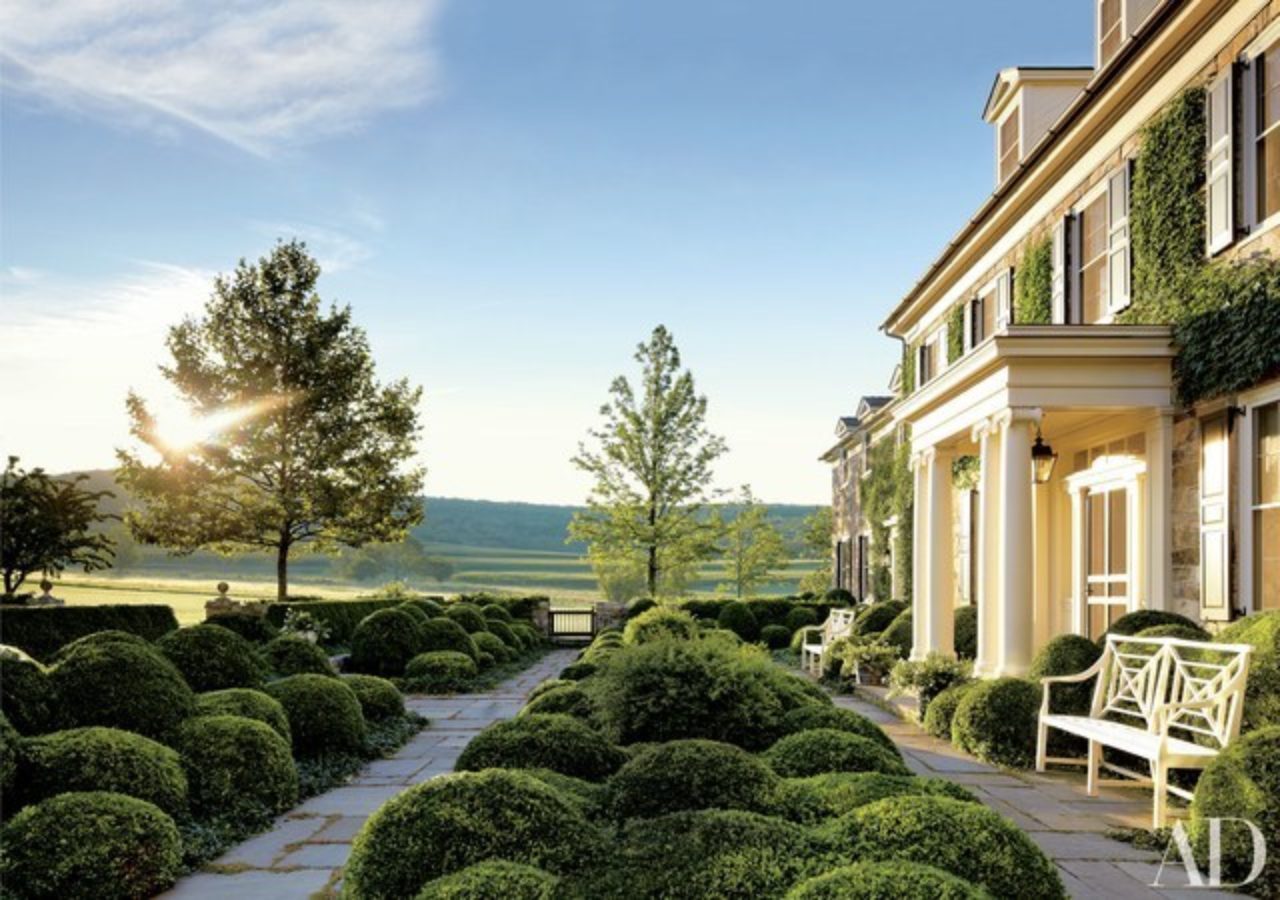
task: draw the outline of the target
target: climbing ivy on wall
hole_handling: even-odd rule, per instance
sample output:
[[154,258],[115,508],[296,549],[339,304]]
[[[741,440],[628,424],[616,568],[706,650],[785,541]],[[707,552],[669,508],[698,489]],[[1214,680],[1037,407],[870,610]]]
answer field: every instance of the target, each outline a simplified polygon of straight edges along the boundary
[[1205,265],[1205,205],[1202,191],[1205,167],[1205,91],[1197,86],[1184,91],[1143,128],[1141,148],[1134,167],[1131,189],[1131,243],[1133,254],[1133,303],[1121,316],[1127,324],[1175,323],[1185,312],[1189,281],[1197,277]]
[[[873,589],[876,597],[882,600],[890,598],[892,580],[896,576],[903,599],[909,599],[911,595],[913,500],[914,488],[910,466],[910,444],[905,442],[900,445],[888,438],[872,446],[869,456],[869,470],[860,483],[862,507],[871,530],[872,562],[870,567]],[[892,572],[889,557],[891,533],[886,521],[897,516],[896,538],[892,547]]]
[[963,455],[955,458],[952,464],[952,483],[955,488],[961,490],[972,490],[978,487],[980,472],[980,461],[977,455]]
[[904,344],[903,357],[901,368],[901,391],[904,396],[911,394],[915,389],[915,381],[916,355],[917,344]]
[[964,324],[965,320],[963,303],[954,307],[949,314],[947,334],[948,338],[947,349],[947,364],[953,363],[963,355],[964,335]]
[[1014,285],[1014,322],[1018,324],[1050,324],[1052,317],[1051,308],[1052,296],[1052,242],[1046,237],[1037,241],[1029,247],[1017,270]]

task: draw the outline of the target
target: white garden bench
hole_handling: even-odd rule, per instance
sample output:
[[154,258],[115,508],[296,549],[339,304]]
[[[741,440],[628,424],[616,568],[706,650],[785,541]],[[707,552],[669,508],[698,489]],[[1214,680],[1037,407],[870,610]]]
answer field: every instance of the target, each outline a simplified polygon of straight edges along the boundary
[[[823,667],[823,655],[835,641],[851,635],[853,624],[857,614],[856,609],[831,609],[821,628],[806,628],[806,638],[801,647],[801,666],[803,670],[815,676],[821,676]],[[815,643],[809,639],[817,632],[818,639]]]
[[[1167,782],[1170,768],[1202,769],[1239,734],[1244,696],[1252,646],[1239,644],[1218,644],[1171,638],[1143,638],[1108,634],[1103,654],[1091,668],[1075,675],[1042,678],[1043,694],[1038,730],[1036,768],[1043,773],[1047,763],[1085,765],[1087,769],[1087,793],[1096,797],[1102,767],[1153,787],[1153,828],[1164,827],[1167,791],[1190,801],[1192,793]],[[1087,716],[1051,714],[1050,693],[1053,684],[1081,682],[1097,676],[1090,712]],[[1088,756],[1083,760],[1047,756],[1048,731],[1050,727],[1088,740]],[[1150,777],[1102,760],[1102,747],[1110,747],[1148,761]],[[1129,781],[1108,780],[1106,784],[1133,784]]]

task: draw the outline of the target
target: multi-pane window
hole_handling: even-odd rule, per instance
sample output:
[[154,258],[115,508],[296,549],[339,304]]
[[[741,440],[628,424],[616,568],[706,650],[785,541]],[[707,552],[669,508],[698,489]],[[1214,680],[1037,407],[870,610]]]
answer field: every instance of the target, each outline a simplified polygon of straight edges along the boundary
[[1273,610],[1280,609],[1280,401],[1253,408],[1255,441],[1252,509],[1253,523],[1255,610],[1262,609]]
[[940,347],[942,342],[936,334],[924,342],[919,348],[918,359],[918,384],[923,385],[937,375],[940,370]]
[[1099,57],[1100,67],[1104,66],[1114,57],[1121,47],[1124,35],[1122,19],[1122,5],[1121,0],[1100,0],[1099,7]]
[[[1256,163],[1256,220],[1260,222],[1280,211],[1280,42],[1267,50],[1255,60],[1256,78],[1256,130],[1255,141]],[[1210,108],[1211,117],[1230,117],[1229,104],[1220,103]],[[1219,122],[1214,118],[1210,121],[1211,133],[1226,132],[1229,128],[1229,122]]]
[[1015,170],[1020,161],[1020,146],[1019,127],[1020,111],[1016,107],[1001,124],[998,131],[999,141],[998,166],[998,178],[1001,183]]
[[1128,507],[1129,491],[1125,487],[1091,492],[1085,496],[1087,621],[1088,637],[1095,639],[1107,630],[1113,622],[1128,610],[1130,587],[1128,551],[1129,536]]
[[1097,322],[1107,314],[1108,280],[1108,195],[1104,191],[1077,215],[1080,233],[1080,308],[1083,324],[1091,324]]
[[976,346],[996,331],[995,319],[998,302],[995,283],[973,300],[970,315],[970,346]]
[[1108,183],[1108,285],[1107,308],[1109,312],[1117,312],[1128,306],[1130,294],[1129,172],[1127,165],[1111,176]]

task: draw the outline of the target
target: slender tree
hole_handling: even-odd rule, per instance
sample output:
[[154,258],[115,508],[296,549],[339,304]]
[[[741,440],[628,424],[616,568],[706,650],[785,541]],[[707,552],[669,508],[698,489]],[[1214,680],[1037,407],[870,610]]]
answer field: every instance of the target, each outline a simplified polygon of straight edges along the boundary
[[739,598],[750,595],[774,573],[786,568],[788,555],[784,541],[779,531],[768,518],[768,508],[754,497],[749,486],[743,485],[739,499],[733,508],[733,516],[725,525],[722,546],[728,580],[720,589],[731,591]]
[[624,375],[616,378],[609,387],[610,400],[600,408],[603,424],[589,433],[596,446],[581,445],[571,462],[594,479],[586,511],[575,514],[569,528],[570,540],[585,541],[594,552],[616,559],[638,553],[643,559],[645,585],[651,597],[676,591],[693,566],[713,553],[717,531],[703,508],[716,495],[711,487],[713,462],[726,451],[725,442],[706,428],[707,398],[697,394],[691,372],[682,369],[679,351],[666,327],[657,326],[648,341],[639,345],[634,358],[641,366],[639,392]]
[[819,566],[802,578],[799,586],[801,591],[816,593],[822,593],[832,587],[834,578],[833,554],[833,541],[834,519],[831,507],[825,506],[817,509],[803,520],[800,536],[803,544],[811,557],[818,560]]
[[287,599],[289,558],[294,551],[400,540],[422,518],[421,489],[424,472],[411,464],[420,430],[417,409],[422,392],[404,380],[379,384],[366,334],[353,323],[350,307],[323,306],[316,289],[320,268],[301,242],[282,242],[254,265],[242,261],[232,276],[218,279],[201,318],[190,317],[170,330],[167,343],[173,363],[160,369],[208,432],[182,445],[167,439],[140,396],[131,393],[126,401],[134,436],[158,455],[152,463],[133,450],[119,450],[121,483],[144,505],[126,519],[137,539],[185,554],[205,546],[224,552],[267,550],[276,556],[278,598]]
[[112,516],[99,515],[99,500],[113,495],[107,491],[88,491],[79,486],[90,476],[80,475],[65,479],[54,479],[38,468],[27,471],[18,467],[18,457],[10,456],[0,482],[0,565],[5,596],[13,596],[31,573],[57,574],[69,567],[80,567],[86,572],[109,568],[113,558],[113,541],[95,526]]

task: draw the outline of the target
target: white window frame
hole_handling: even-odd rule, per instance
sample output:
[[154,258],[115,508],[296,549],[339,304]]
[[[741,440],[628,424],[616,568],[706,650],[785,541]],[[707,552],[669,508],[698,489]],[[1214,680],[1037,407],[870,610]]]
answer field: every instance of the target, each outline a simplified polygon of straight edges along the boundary
[[[1128,215],[1120,222],[1111,221],[1113,183],[1118,181],[1126,194],[1125,209],[1131,212],[1131,162],[1125,159],[1120,168],[1111,171],[1088,191],[1072,208],[1070,216],[1073,224],[1065,238],[1070,242],[1069,267],[1065,283],[1071,285],[1067,295],[1066,322],[1075,319],[1075,324],[1113,324],[1115,314],[1127,308],[1132,301],[1130,219]],[[1103,291],[1102,307],[1106,312],[1097,322],[1084,323],[1083,242],[1083,229],[1080,225],[1082,213],[1101,198],[1105,198],[1103,203],[1106,220],[1106,235],[1102,255],[1106,269],[1102,278]],[[1127,270],[1125,282],[1129,295],[1114,302],[1111,295],[1111,266],[1113,255],[1122,250]]]
[[996,305],[993,317],[993,327],[991,335],[984,335],[984,340],[988,337],[1006,332],[1009,325],[1013,323],[1012,308],[1012,269],[1006,268],[999,273],[987,284],[986,289],[990,290],[994,286],[992,297]]
[[1235,572],[1239,604],[1247,615],[1255,611],[1254,604],[1254,495],[1254,408],[1280,401],[1280,382],[1241,393],[1238,398],[1239,404],[1246,412],[1235,420],[1238,484],[1237,501],[1234,505],[1238,512],[1236,517],[1237,553]]
[[[1242,112],[1241,133],[1233,143],[1232,152],[1239,157],[1239,172],[1242,182],[1238,193],[1243,209],[1238,211],[1236,218],[1247,237],[1234,243],[1248,243],[1280,225],[1280,211],[1262,220],[1258,220],[1257,171],[1257,74],[1256,61],[1272,45],[1280,41],[1280,19],[1265,29],[1241,54],[1236,89],[1239,93]],[[1216,252],[1210,243],[1210,255]]]
[[[1116,171],[1110,174],[1107,179],[1107,296],[1104,303],[1109,315],[1113,316],[1129,307],[1132,301],[1132,269],[1130,227],[1131,197],[1131,167],[1127,161]],[[1122,281],[1122,292],[1117,296],[1113,288],[1116,284],[1115,269],[1118,261],[1121,267]],[[1115,216],[1117,190],[1123,195],[1123,216]]]
[[1145,550],[1147,523],[1144,516],[1147,466],[1145,459],[1133,458],[1123,463],[1110,462],[1097,464],[1068,476],[1064,481],[1071,498],[1072,572],[1072,626],[1075,634],[1088,636],[1088,608],[1091,604],[1088,595],[1087,523],[1084,519],[1084,496],[1122,490],[1126,491],[1126,516],[1128,527],[1126,550],[1128,593],[1124,600],[1127,612],[1146,607],[1146,563]]

